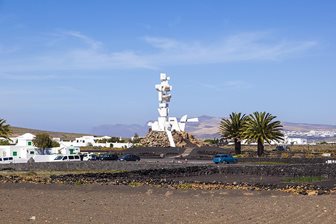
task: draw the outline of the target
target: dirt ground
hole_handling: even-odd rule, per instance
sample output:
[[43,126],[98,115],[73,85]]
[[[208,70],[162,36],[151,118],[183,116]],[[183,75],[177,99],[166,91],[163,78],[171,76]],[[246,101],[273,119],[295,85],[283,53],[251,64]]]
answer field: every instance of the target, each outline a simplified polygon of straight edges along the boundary
[[259,192],[231,190],[206,191],[196,190],[178,190],[145,186],[138,187],[105,185],[62,185],[24,184],[0,184],[0,193],[2,201],[0,205],[0,223],[112,223],[242,223],[327,223],[334,223],[336,219],[336,195],[310,196],[298,196],[275,191],[263,191]]

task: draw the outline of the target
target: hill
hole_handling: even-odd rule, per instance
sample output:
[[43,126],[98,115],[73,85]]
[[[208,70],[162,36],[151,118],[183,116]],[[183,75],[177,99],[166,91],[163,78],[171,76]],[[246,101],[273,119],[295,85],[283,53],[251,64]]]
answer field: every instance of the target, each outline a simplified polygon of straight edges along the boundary
[[47,131],[43,130],[29,129],[30,128],[12,127],[11,125],[12,136],[15,137],[22,135],[26,133],[30,133],[35,135],[39,133],[46,133],[50,135],[51,137],[55,138],[70,139],[74,139],[78,137],[80,137],[84,135],[89,135],[87,134],[73,133],[61,132]]
[[146,125],[130,124],[131,125],[123,124],[116,124],[112,125],[106,124],[107,125],[102,125],[94,127],[93,127],[91,132],[96,135],[100,135],[104,136],[105,135],[109,136],[124,137],[132,137],[136,133],[140,136],[144,136],[146,135],[148,131],[148,127]]

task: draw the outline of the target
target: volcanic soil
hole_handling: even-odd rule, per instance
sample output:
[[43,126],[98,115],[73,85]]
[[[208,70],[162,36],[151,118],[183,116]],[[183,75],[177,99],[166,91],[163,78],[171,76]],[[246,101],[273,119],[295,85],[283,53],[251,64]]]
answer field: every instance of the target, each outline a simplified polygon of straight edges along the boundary
[[186,190],[166,188],[161,188],[150,186],[124,186],[91,184],[87,185],[47,184],[9,183],[1,183],[0,192],[2,199],[0,210],[1,223],[243,223],[334,223],[336,216],[336,195],[306,196],[296,195],[275,191],[216,190],[212,191],[194,190],[190,189]]

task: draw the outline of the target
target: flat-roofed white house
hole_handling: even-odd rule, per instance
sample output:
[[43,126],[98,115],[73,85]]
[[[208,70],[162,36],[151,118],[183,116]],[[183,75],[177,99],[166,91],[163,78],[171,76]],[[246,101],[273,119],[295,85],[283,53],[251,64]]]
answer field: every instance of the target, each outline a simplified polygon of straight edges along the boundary
[[[26,161],[32,157],[36,160],[40,160],[42,161],[49,158],[35,158],[41,156],[41,154],[37,147],[34,146],[33,141],[33,140],[36,136],[30,133],[27,133],[17,137],[11,138],[11,143],[12,141],[13,145],[4,145],[0,146],[0,157],[13,157],[14,159]],[[55,148],[51,148],[46,150],[45,154],[48,155],[57,155],[61,154],[64,155],[77,154],[81,151],[79,147],[57,147]],[[52,158],[52,156],[49,157]]]
[[22,135],[12,139],[13,142],[16,142],[16,146],[33,146],[33,140],[36,136],[30,133],[26,133]]
[[105,147],[124,148],[129,148],[133,146],[133,144],[128,142],[124,143],[114,142],[113,143],[109,142],[100,143],[99,140],[107,140],[111,138],[110,136],[97,137],[95,136],[83,136],[76,139],[72,141],[66,141],[62,140],[58,141],[56,140],[61,146],[66,147],[84,147],[88,146],[101,147]]

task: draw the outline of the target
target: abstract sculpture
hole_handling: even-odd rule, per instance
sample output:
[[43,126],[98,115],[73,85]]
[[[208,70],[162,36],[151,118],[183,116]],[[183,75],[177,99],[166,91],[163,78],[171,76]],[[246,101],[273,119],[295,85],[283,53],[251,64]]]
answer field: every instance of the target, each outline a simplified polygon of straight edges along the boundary
[[161,83],[154,86],[158,92],[159,108],[158,107],[159,116],[157,121],[147,123],[149,127],[150,126],[152,131],[162,132],[166,132],[171,147],[175,147],[175,143],[172,135],[172,131],[181,132],[185,130],[186,123],[191,122],[198,122],[198,118],[188,119],[186,114],[180,120],[180,122],[178,122],[176,117],[169,117],[169,104],[172,96],[170,92],[172,90],[172,86],[168,84],[170,79],[165,73],[160,73],[160,79]]

